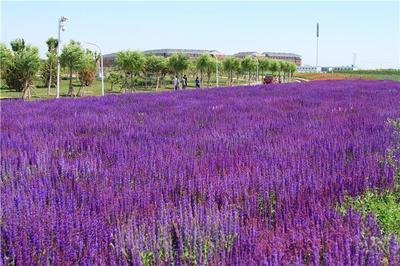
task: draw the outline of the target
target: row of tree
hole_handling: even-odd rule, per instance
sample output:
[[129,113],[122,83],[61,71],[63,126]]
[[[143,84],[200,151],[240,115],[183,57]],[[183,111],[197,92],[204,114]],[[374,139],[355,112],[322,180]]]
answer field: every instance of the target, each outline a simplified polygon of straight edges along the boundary
[[[44,83],[47,87],[48,96],[51,92],[51,87],[55,87],[56,77],[57,56],[58,42],[56,38],[49,38],[46,43],[48,48],[47,59],[43,60],[40,58],[38,49],[25,43],[24,39],[17,39],[10,42],[10,50],[5,44],[0,44],[1,74],[1,79],[4,80],[8,88],[22,93],[22,99],[30,98],[31,94],[31,90],[34,86],[34,82],[39,74]],[[82,88],[88,86],[94,81],[95,77],[96,63],[99,57],[96,53],[83,48],[79,42],[72,41],[64,47],[60,56],[60,64],[68,71],[69,77],[69,83],[68,96],[83,94]],[[74,75],[78,77],[81,86],[76,94],[72,83]]]
[[[286,80],[292,76],[296,69],[294,63],[250,57],[240,58],[228,56],[221,60],[205,53],[193,60],[183,54],[175,54],[169,58],[153,55],[146,55],[138,51],[127,50],[117,53],[114,66],[108,69],[106,79],[112,86],[119,85],[122,91],[135,91],[139,81],[146,85],[155,83],[155,89],[159,88],[161,84],[165,84],[165,77],[168,75],[181,77],[185,74],[190,74],[194,77],[199,76],[202,84],[208,88],[217,67],[221,76],[225,76],[229,85],[234,85],[234,80],[237,84],[245,79],[249,84],[258,80],[268,72],[278,76],[280,80]],[[55,86],[56,74],[58,41],[54,38],[49,38],[46,43],[48,48],[46,60],[41,60],[37,48],[26,44],[23,39],[16,39],[10,43],[11,49],[7,48],[4,44],[0,44],[1,70],[1,77],[9,88],[22,92],[22,98],[30,98],[31,92],[35,80],[39,75],[47,88],[48,96],[51,92],[51,88]],[[63,47],[59,58],[62,67],[69,78],[68,96],[82,95],[84,87],[88,86],[95,80],[96,65],[99,59],[99,54],[83,48],[79,42],[72,41]],[[79,91],[75,94],[73,83],[73,78],[78,78],[80,83]]]
[[[253,81],[257,81],[260,76],[263,77],[268,72],[279,77],[279,79],[285,81],[293,76],[293,74],[296,70],[296,64],[285,61],[270,60],[266,58],[257,58],[251,57],[239,58],[231,56],[226,57],[222,60],[211,56],[208,54],[203,54],[193,61],[186,55],[178,53],[168,58],[152,55],[145,55],[141,52],[128,50],[117,53],[113,71],[109,74],[108,79],[112,86],[119,83],[121,87],[125,91],[129,89],[134,90],[135,86],[135,81],[142,77],[146,82],[156,77],[156,90],[160,85],[160,80],[164,79],[166,75],[177,75],[179,79],[185,74],[199,75],[201,83],[205,82],[209,88],[211,78],[216,72],[216,67],[223,74],[227,76],[229,85],[234,85],[234,75],[236,78],[238,84],[243,76],[249,84]],[[207,79],[204,79],[205,75]]]

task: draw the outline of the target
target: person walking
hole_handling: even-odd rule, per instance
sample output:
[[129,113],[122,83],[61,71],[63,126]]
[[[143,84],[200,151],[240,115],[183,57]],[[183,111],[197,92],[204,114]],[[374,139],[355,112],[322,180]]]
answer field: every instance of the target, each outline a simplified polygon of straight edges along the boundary
[[182,88],[185,89],[186,89],[187,85],[187,79],[188,81],[186,74],[185,74],[182,79]]
[[176,90],[180,89],[179,88],[179,80],[177,74],[173,80],[174,88]]
[[195,86],[196,88],[200,88],[200,81],[197,75],[195,82]]

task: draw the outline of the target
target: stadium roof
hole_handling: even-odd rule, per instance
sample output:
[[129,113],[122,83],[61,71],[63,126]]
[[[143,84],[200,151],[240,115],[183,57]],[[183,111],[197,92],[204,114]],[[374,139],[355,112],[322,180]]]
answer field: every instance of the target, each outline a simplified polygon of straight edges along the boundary
[[253,56],[263,56],[263,55],[259,53],[254,51],[249,51],[251,52],[240,52],[233,55],[237,57]]
[[205,53],[212,54],[222,54],[222,53],[216,50],[212,50],[194,49],[155,49],[153,50],[147,50],[143,52],[146,54],[154,53],[161,54],[159,53],[166,54],[173,54],[177,53],[190,54],[201,54]]
[[270,57],[292,57],[297,58],[301,57],[300,55],[292,53],[273,52],[264,52],[263,55]]

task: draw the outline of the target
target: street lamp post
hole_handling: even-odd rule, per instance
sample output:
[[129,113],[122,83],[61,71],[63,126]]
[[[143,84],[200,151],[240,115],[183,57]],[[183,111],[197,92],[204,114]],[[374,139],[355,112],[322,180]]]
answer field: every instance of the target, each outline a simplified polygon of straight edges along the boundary
[[103,59],[103,54],[100,47],[96,44],[95,43],[87,42],[87,44],[92,45],[98,48],[98,49],[100,53],[100,65],[101,71],[100,69],[101,74],[100,72],[101,78],[101,95],[103,96],[105,95],[104,86],[104,76]]
[[60,90],[60,49],[61,45],[60,32],[63,31],[64,31],[64,27],[63,22],[67,22],[67,18],[63,16],[58,20],[58,36],[57,55],[57,75],[56,94],[56,98],[59,98]]

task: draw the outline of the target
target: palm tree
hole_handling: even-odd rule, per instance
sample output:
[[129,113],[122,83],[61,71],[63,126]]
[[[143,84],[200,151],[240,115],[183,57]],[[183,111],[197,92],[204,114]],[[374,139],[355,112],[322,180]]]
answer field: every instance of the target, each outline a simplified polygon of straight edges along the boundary
[[197,59],[195,63],[196,67],[196,68],[200,73],[200,78],[201,84],[203,81],[203,72],[208,70],[211,58],[209,55],[204,53],[205,54],[201,54]]
[[[126,50],[128,51],[122,51],[118,53],[117,52],[116,60],[116,64],[118,68],[124,72],[125,77],[124,84],[123,83],[124,92],[126,92],[128,87],[130,88],[133,93],[134,87],[134,76],[138,75],[144,70],[145,64],[145,58],[142,52],[134,51]],[[130,78],[130,82],[128,85],[128,76]]]
[[58,41],[56,38],[50,37],[46,42],[48,49],[47,55],[48,59],[49,70],[48,85],[47,95],[49,96],[50,94],[51,84],[52,86],[53,69],[55,65],[56,59],[56,53],[58,46]]

